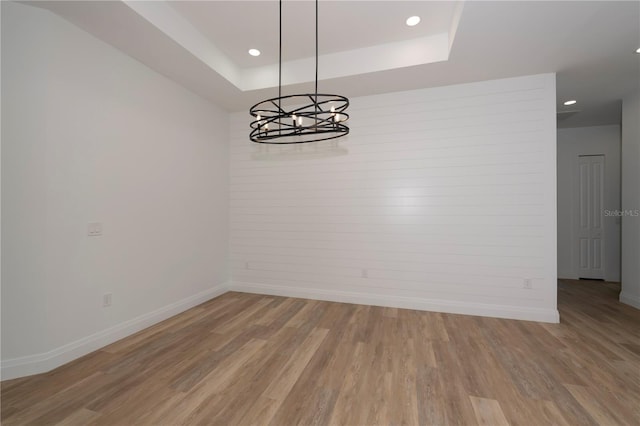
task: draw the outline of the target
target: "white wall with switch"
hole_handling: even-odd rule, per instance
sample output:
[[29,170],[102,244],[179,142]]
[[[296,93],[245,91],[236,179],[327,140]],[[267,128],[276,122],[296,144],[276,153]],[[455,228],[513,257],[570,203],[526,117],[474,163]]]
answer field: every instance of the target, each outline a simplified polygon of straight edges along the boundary
[[228,189],[228,113],[46,10],[22,4],[2,2],[2,200],[2,379],[46,371],[219,294],[227,279]]

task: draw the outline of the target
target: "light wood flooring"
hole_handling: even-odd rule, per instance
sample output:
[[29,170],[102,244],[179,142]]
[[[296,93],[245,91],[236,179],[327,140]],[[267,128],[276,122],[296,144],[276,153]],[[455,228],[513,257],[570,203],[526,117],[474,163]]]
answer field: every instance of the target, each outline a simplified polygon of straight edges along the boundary
[[229,293],[48,373],[2,383],[2,424],[151,425],[201,424],[222,425],[370,425],[377,424],[438,425],[547,425],[640,425],[640,311],[617,302],[619,285],[597,282],[562,281],[559,285],[560,324],[548,324],[235,293]]

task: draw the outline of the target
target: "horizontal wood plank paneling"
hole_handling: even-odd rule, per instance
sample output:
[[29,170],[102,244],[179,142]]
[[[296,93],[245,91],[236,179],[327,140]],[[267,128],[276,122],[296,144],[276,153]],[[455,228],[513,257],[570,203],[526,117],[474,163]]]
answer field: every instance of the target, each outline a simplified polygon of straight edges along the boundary
[[[442,302],[442,310],[475,303],[493,307],[485,313],[492,316],[503,307],[505,316],[521,317],[512,313],[517,307],[545,314],[527,319],[550,320],[557,314],[555,303],[555,197],[555,92],[554,75],[541,75],[351,99],[350,135],[340,141],[334,155],[316,155],[308,145],[294,147],[260,146],[249,143],[247,130],[248,114],[240,113],[231,116],[230,253],[233,282],[241,289],[282,294],[288,292],[322,298],[341,293],[386,298],[392,306],[394,297],[423,299],[430,310]],[[525,277],[533,282],[533,289],[523,289]]]

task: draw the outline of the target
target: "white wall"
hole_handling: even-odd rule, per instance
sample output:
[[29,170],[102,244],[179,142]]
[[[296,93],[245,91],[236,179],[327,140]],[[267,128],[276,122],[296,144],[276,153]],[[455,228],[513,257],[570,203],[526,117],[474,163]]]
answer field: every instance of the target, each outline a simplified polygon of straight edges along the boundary
[[[2,317],[2,308],[1,310],[2,302],[2,272],[1,261],[0,264],[0,331],[1,333]],[[1,241],[2,234],[1,229],[2,225],[1,214],[2,210],[1,206],[2,202],[1,191],[0,189],[0,241]],[[1,142],[0,145],[0,188],[2,183],[1,174],[2,176],[1,169],[2,169],[1,164],[2,164],[1,157]],[[1,101],[0,103],[0,134],[2,126]],[[2,55],[0,51],[0,82],[2,73],[1,71]],[[0,334],[0,355],[2,352],[2,340]],[[2,12],[2,7],[0,7],[0,24],[1,26]],[[2,244],[0,244],[0,260],[2,257]],[[0,47],[2,44],[2,35],[0,30]],[[2,380],[2,370],[0,367],[0,380]],[[0,98],[2,90],[0,87]],[[1,135],[0,137],[0,143],[1,141]]]
[[[381,305],[557,322],[556,297],[556,173],[555,76],[548,74],[351,99],[351,133],[341,144],[349,154],[335,157],[282,159],[278,148],[271,148],[266,160],[264,148],[248,141],[248,113],[238,113],[231,116],[231,261],[233,288],[237,290]],[[532,278],[533,289],[523,289],[524,278]]]
[[622,290],[619,301],[640,308],[640,176],[640,90],[623,99],[622,128],[622,211],[632,213],[622,217],[622,270],[621,274]]
[[[19,4],[2,2],[2,316],[2,370],[4,379],[47,370],[225,291],[227,279],[228,225],[228,114],[49,12]],[[103,237],[87,237],[87,222],[103,222]],[[113,307],[102,308],[102,294],[113,293]]]
[[[576,201],[573,184],[575,179],[579,155],[605,155],[605,169],[604,210],[620,211],[620,125],[590,127],[559,129],[557,137],[558,151],[558,262],[558,274],[559,278],[578,279],[577,258],[578,254],[573,220],[576,216]],[[620,281],[620,219],[613,216],[603,216],[605,241],[604,256],[605,281]]]

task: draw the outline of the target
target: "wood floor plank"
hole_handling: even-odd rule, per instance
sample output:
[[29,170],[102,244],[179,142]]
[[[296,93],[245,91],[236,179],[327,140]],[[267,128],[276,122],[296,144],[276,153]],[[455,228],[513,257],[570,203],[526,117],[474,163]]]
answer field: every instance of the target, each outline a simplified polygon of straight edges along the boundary
[[[371,392],[368,400],[369,404],[369,410],[365,424],[372,425],[379,425],[392,424],[392,418],[390,411],[389,395],[392,395],[393,379],[391,372],[384,372],[384,374],[377,374],[371,377],[375,379],[369,381],[374,392]],[[418,414],[418,408],[416,405],[416,417]],[[396,317],[390,314],[390,317],[394,318]]]
[[307,321],[309,313],[318,306],[321,302],[313,300],[305,300],[304,306],[283,325],[287,327],[299,327]]
[[[286,364],[287,358],[277,351],[277,346],[287,344],[283,341],[277,342],[273,340],[266,343],[264,348],[246,363],[245,367],[236,373],[233,381],[226,386],[215,389],[211,389],[210,393],[218,394],[220,397],[216,399],[215,404],[210,403],[208,411],[215,413],[215,420],[210,424],[245,424],[250,419],[264,418],[270,411],[269,419],[273,414],[269,409],[277,409],[282,402],[274,400],[264,401],[265,405],[260,407],[248,406],[248,401],[255,401],[255,395],[261,394],[260,390],[264,390],[273,380],[278,371],[263,373],[269,371],[271,366],[277,364],[281,366]],[[295,337],[294,333],[291,337]]]
[[3,425],[262,425],[372,425],[376,424],[465,425],[640,425],[640,311],[618,303],[619,284],[582,281],[559,281],[558,304],[562,323],[548,324],[239,293],[227,293],[46,374],[1,382],[2,408],[0,418]]
[[316,329],[310,335],[301,345],[298,351],[294,352],[287,363],[276,378],[265,391],[264,394],[268,398],[276,400],[284,400],[297,380],[301,373],[328,333],[328,329]]
[[[41,401],[48,400],[73,384],[93,375],[107,364],[113,361],[116,356],[102,351],[97,351],[91,354],[43,375],[10,381],[2,382],[2,418],[9,417],[13,414],[23,410],[27,407],[31,407]],[[9,384],[10,391],[5,391],[5,384]]]
[[[412,425],[418,424],[418,407],[416,387],[417,387],[417,374],[416,361],[414,357],[415,351],[413,340],[409,339],[408,341],[395,343],[402,349],[399,356],[393,358],[399,360],[391,373],[391,395],[394,395],[390,402],[391,407],[389,416],[392,423]],[[370,381],[371,389],[375,389],[376,382]],[[379,376],[377,373],[374,377]]]
[[494,399],[478,398],[473,396],[470,397],[473,410],[476,414],[476,418],[478,421],[478,425],[483,426],[508,426],[509,424],[503,413],[499,403]]
[[271,308],[263,315],[255,320],[256,324],[268,326],[269,325],[294,305],[301,301],[294,299],[288,298],[276,306]]
[[624,417],[621,418],[617,415],[619,414],[623,417],[623,413],[617,413],[612,411],[591,395],[587,388],[580,386],[568,384],[566,387],[571,394],[578,402],[590,415],[598,424],[624,424]]
[[240,328],[245,327],[247,323],[254,323],[259,324],[261,319],[265,317],[267,312],[269,312],[269,308],[267,306],[270,302],[269,298],[258,301],[253,305],[245,309],[237,315],[230,318],[225,322],[215,326],[212,331],[218,334],[224,335],[232,333]]
[[[301,374],[299,379],[295,384],[286,400],[281,405],[286,406],[277,414],[286,420],[276,419],[274,423],[284,421],[288,423],[305,424],[327,424],[336,403],[338,391],[344,378],[344,373],[349,364],[353,351],[352,333],[348,332],[347,328],[341,328],[335,327],[325,338]],[[344,309],[338,319],[348,324],[352,309]]]
[[133,391],[128,393],[128,397],[120,399],[119,403],[109,405],[108,409],[104,409],[99,412],[100,416],[93,420],[87,423],[87,426],[111,426],[119,423],[126,424],[137,424],[141,423],[155,412],[165,406],[176,394],[174,390],[170,388],[166,382],[152,377],[133,389]]
[[474,412],[466,390],[463,383],[464,377],[460,374],[459,358],[452,343],[437,341],[434,345],[438,375],[436,379],[440,381],[438,388],[442,393],[443,413],[445,417],[445,424],[458,424],[473,425],[477,424]]
[[50,424],[54,424],[63,420],[81,408],[86,407],[91,400],[116,383],[123,376],[108,375],[98,371],[93,374],[77,382],[68,384],[66,388],[46,399],[39,401],[31,406],[27,409],[14,413],[10,416],[1,420],[3,425]]
[[70,426],[85,425],[99,418],[100,414],[96,412],[89,410],[85,408],[81,408],[63,419],[63,420],[57,423],[56,422],[56,426]]
[[342,384],[339,390],[338,399],[334,408],[332,417],[329,422],[331,424],[349,424],[350,416],[354,416],[350,409],[357,404],[358,395],[356,388],[361,380],[361,376],[364,374],[363,371],[367,366],[366,364],[368,360],[365,355],[365,350],[366,344],[359,342],[355,344],[350,362],[350,367],[343,377]]
[[213,370],[221,363],[231,356],[241,347],[256,336],[260,331],[254,327],[249,326],[241,333],[236,336],[218,351],[205,351],[202,358],[195,359],[188,369],[179,376],[175,378],[171,385],[175,390],[187,391],[201,381]]
[[269,423],[269,422],[274,416],[278,409],[282,405],[282,401],[279,401],[260,395],[252,404],[247,411],[243,413],[239,422],[229,424],[234,424],[252,426],[261,426]]
[[446,392],[442,389],[443,381],[439,379],[439,372],[437,368],[426,366],[418,367],[416,383],[417,388],[418,416],[419,424],[424,425],[446,425],[446,414],[444,398]]
[[475,397],[471,396],[470,398],[479,426],[508,426],[509,424],[503,413],[499,403],[495,400]]

